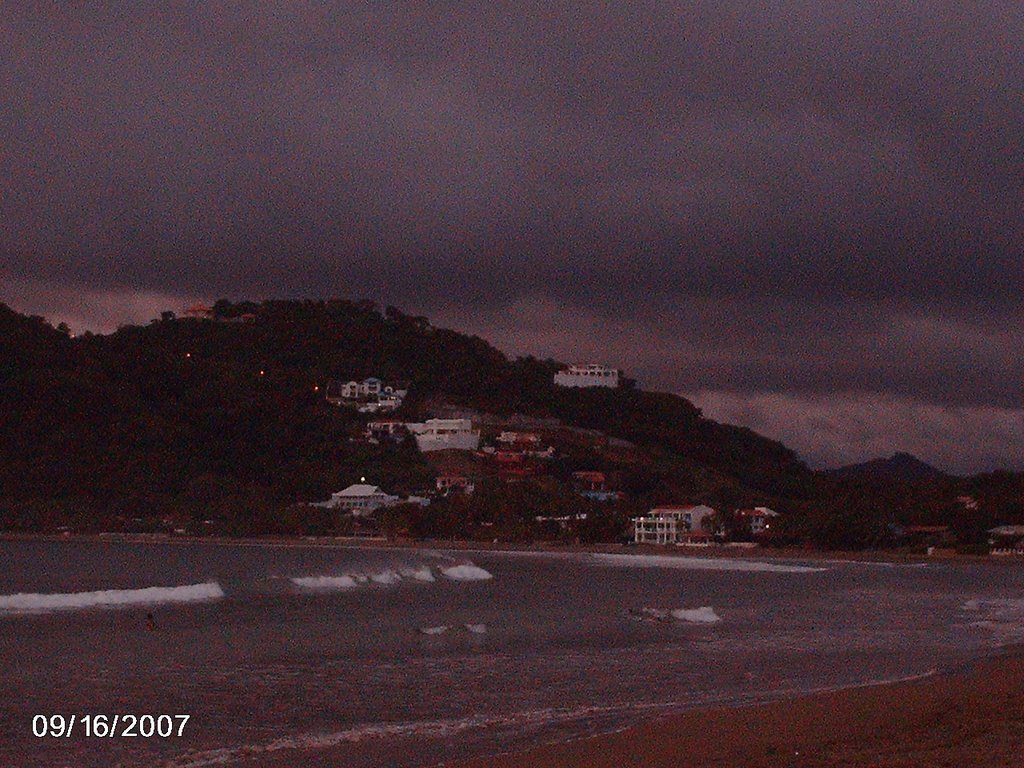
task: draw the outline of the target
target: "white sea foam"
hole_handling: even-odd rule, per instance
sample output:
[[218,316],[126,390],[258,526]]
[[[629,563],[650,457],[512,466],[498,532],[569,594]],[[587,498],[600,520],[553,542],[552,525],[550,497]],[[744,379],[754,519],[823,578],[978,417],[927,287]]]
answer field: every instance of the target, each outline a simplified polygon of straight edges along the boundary
[[262,756],[294,750],[327,749],[350,743],[363,743],[373,740],[417,738],[446,739],[468,731],[480,730],[513,729],[520,732],[559,723],[579,722],[590,718],[628,713],[634,717],[641,713],[679,710],[699,704],[705,706],[754,704],[784,698],[847,689],[858,689],[878,685],[914,681],[934,676],[938,671],[933,669],[920,674],[871,680],[847,685],[771,689],[744,695],[733,693],[702,696],[698,699],[691,699],[558,708],[557,707],[499,713],[483,713],[460,718],[397,722],[375,722],[358,724],[339,731],[309,733],[280,737],[271,741],[189,752],[163,763],[163,768],[202,768],[258,759]]
[[441,573],[447,578],[458,581],[476,581],[493,579],[493,575],[484,569],[472,564],[463,564],[450,567],[445,567],[440,569]]
[[0,613],[25,613],[84,609],[98,607],[109,608],[145,604],[186,603],[214,600],[224,597],[224,593],[217,581],[197,584],[168,587],[152,587],[137,589],[104,590],[87,592],[34,594],[24,593],[0,596]]
[[990,632],[992,642],[998,646],[1016,644],[1024,641],[1024,598],[976,598],[968,600],[961,605],[961,610],[970,612],[978,619],[970,623],[970,626]]
[[433,636],[442,634],[448,631],[449,627],[446,625],[439,625],[441,626],[423,627],[419,630],[422,634],[429,635]]
[[868,561],[844,559],[829,559],[820,561],[825,563],[839,565],[862,566],[892,569],[923,568],[928,568],[933,567],[933,564],[927,563],[905,563],[882,561]]
[[345,575],[340,576],[321,576],[299,577],[290,579],[294,585],[307,589],[320,590],[325,591],[355,589],[358,585],[356,580],[353,576]]
[[409,578],[417,581],[426,582],[434,582],[435,578],[429,566],[423,566],[416,568],[409,568],[401,569],[399,572],[402,577]]
[[465,624],[464,626],[467,631],[473,634],[486,634],[487,629],[485,624]]
[[719,617],[711,606],[704,606],[693,609],[677,609],[671,611],[671,616],[676,619],[684,622],[708,624],[721,622],[721,618]]
[[709,605],[692,609],[665,609],[650,607],[646,607],[639,610],[629,609],[625,614],[634,620],[663,622],[675,620],[682,622],[707,624],[718,623],[721,619]]
[[365,723],[335,732],[310,733],[283,737],[267,742],[186,753],[163,764],[164,768],[202,768],[252,760],[261,756],[293,750],[327,749],[349,743],[364,743],[371,740],[404,739],[413,737],[439,739],[450,738],[467,731],[501,728],[530,729],[561,722],[579,721],[588,717],[627,712],[655,711],[667,708],[664,703],[642,703],[610,706],[587,706],[576,708],[552,708],[477,715],[459,718],[390,723]]
[[[389,568],[375,573],[353,573],[341,575],[325,575],[294,577],[288,579],[295,585],[305,589],[325,591],[354,589],[370,583],[386,586],[396,585],[405,579],[423,583],[432,583],[437,580],[430,566],[420,566],[405,566],[394,569]],[[493,578],[488,572],[471,564],[466,564],[438,569],[448,578],[455,581],[469,581]]]
[[962,603],[961,610],[976,611],[983,610],[989,615],[995,618],[1024,620],[1024,599],[1018,598],[1007,598],[979,599],[975,598]]
[[783,573],[809,573],[825,571],[827,568],[780,564],[729,558],[712,558],[660,555],[644,555],[596,553],[590,557],[602,564],[624,567],[727,571]]

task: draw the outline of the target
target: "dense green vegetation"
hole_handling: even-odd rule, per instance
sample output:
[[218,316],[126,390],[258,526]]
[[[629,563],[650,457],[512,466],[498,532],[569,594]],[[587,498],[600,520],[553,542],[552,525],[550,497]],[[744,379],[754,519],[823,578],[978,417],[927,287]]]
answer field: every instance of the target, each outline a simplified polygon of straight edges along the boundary
[[[325,381],[375,376],[412,382],[400,416],[421,419],[443,404],[495,415],[556,419],[564,425],[598,431],[636,446],[624,456],[583,446],[567,447],[543,479],[499,487],[485,482],[473,498],[449,500],[426,509],[395,509],[379,524],[385,532],[503,539],[568,538],[591,541],[620,539],[629,516],[653,503],[700,501],[723,507],[765,503],[786,513],[785,537],[834,546],[867,546],[887,543],[895,524],[939,520],[955,526],[963,541],[975,541],[992,522],[1021,522],[1021,476],[1007,475],[866,488],[863,481],[821,477],[807,469],[790,450],[749,430],[716,424],[682,397],[636,390],[569,390],[551,383],[558,361],[506,357],[482,339],[431,326],[427,320],[363,302],[329,301],[217,302],[215,320],[176,318],[169,312],[145,326],[127,326],[112,334],[79,336],[0,307],[0,529],[148,530],[170,527],[226,533],[339,533],[352,524],[304,505],[363,477],[396,493],[430,489],[436,472],[411,442],[375,445],[353,440],[367,418],[324,402]],[[629,501],[606,507],[585,502],[570,491],[568,480],[576,468],[619,472]],[[951,503],[959,493],[974,493],[983,504],[968,515]],[[573,517],[571,526],[537,523],[537,517]]]

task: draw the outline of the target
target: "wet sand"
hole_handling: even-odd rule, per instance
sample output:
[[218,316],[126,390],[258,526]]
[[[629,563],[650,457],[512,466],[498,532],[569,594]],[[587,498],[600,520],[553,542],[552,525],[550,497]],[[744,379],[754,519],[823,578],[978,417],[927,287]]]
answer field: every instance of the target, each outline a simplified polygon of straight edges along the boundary
[[635,728],[563,744],[542,746],[525,752],[448,764],[460,768],[861,768],[1018,767],[1024,764],[1024,653],[1018,648],[1011,655],[980,663],[968,671],[904,682],[844,690],[743,708],[698,710],[658,719]]

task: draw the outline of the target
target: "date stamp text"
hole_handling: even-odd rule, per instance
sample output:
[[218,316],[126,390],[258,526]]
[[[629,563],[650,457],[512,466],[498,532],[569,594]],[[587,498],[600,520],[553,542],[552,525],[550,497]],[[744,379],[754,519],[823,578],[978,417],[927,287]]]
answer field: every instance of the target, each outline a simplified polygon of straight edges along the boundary
[[32,734],[39,738],[70,738],[74,736],[88,738],[164,738],[181,737],[191,716],[187,714],[38,714],[32,718]]

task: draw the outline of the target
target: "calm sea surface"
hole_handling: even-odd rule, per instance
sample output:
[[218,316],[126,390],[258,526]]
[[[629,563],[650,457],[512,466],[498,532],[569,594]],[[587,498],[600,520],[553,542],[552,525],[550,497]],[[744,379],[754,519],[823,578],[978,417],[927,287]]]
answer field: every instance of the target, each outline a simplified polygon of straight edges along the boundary
[[[741,703],[820,689],[925,674],[994,653],[1001,645],[1024,641],[1024,571],[1013,567],[933,563],[910,565],[828,562],[790,563],[634,556],[504,554],[285,546],[72,542],[0,542],[0,766],[162,766],[249,765],[285,760],[291,750],[325,747],[346,767],[418,766],[609,730],[667,712],[713,703]],[[65,738],[33,736],[32,721],[37,714],[191,714],[180,738],[86,738],[81,726]]]

